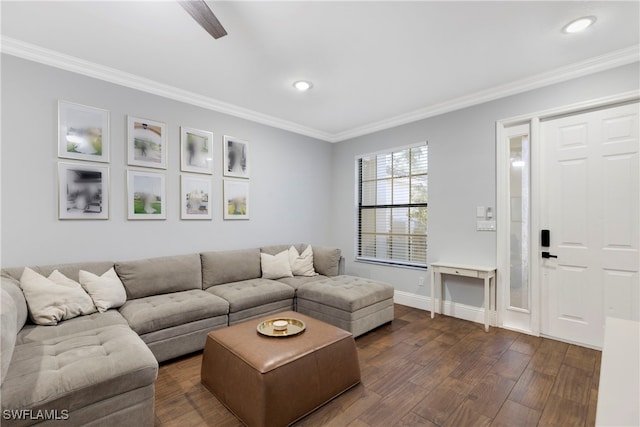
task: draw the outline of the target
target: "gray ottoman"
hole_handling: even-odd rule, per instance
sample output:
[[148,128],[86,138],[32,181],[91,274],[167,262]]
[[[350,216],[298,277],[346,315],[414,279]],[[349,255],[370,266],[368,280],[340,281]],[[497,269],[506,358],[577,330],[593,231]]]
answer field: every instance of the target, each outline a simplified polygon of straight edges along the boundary
[[348,331],[352,333],[354,337],[361,335],[379,326],[392,321],[394,316],[393,300],[394,288],[389,284],[359,277],[341,275],[301,285],[297,290],[297,311],[304,314],[323,321]]

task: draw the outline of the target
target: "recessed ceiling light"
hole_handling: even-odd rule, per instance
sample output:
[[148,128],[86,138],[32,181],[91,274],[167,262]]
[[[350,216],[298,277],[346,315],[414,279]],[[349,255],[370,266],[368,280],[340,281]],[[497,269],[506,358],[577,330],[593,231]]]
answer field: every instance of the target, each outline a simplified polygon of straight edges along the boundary
[[563,30],[566,33],[577,33],[585,30],[596,22],[596,17],[592,16],[585,17],[579,18],[571,22],[564,27]]
[[302,81],[296,81],[293,85],[296,89],[303,92],[308,90],[312,88],[313,86],[312,82],[300,80]]

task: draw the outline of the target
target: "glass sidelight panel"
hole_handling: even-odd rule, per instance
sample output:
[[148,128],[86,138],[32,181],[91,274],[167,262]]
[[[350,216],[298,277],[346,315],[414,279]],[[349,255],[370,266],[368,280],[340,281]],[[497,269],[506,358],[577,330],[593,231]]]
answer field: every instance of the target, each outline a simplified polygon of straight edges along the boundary
[[510,307],[529,310],[530,301],[529,264],[529,249],[530,245],[529,224],[530,176],[529,135],[522,135],[509,138],[510,165],[509,169],[510,219]]

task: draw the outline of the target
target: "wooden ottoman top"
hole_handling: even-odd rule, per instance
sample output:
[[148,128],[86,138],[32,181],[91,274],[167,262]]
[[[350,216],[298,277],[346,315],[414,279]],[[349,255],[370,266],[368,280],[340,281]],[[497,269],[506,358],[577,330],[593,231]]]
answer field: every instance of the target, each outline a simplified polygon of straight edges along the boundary
[[[329,345],[351,336],[351,333],[331,325],[294,311],[288,311],[262,317],[210,332],[207,337],[214,340],[261,373],[266,373]],[[273,318],[293,318],[301,320],[306,324],[306,330],[301,334],[289,337],[270,337],[264,336],[257,332],[257,325],[261,322]]]

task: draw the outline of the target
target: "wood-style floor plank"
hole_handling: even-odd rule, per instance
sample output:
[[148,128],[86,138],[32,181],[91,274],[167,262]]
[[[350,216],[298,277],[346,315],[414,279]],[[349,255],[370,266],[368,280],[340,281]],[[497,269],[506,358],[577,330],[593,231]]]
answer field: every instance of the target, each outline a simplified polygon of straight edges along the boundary
[[[594,426],[600,370],[601,352],[590,349],[495,328],[486,333],[482,325],[440,315],[431,320],[429,312],[396,304],[394,321],[356,339],[362,382],[295,423],[294,427],[343,427],[402,426],[406,427],[537,426]],[[203,355],[199,352],[161,364],[156,386],[155,423],[157,427],[180,426],[210,426],[235,427],[243,424],[200,384],[200,366]]]

